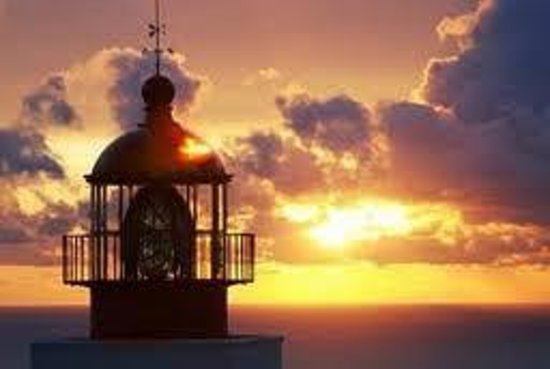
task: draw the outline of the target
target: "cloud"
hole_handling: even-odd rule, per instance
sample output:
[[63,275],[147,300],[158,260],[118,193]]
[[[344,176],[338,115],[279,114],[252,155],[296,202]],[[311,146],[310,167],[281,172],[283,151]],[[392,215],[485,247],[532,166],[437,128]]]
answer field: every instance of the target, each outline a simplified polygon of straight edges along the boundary
[[288,201],[319,196],[324,199],[335,198],[346,198],[350,192],[364,191],[366,179],[373,176],[373,168],[378,159],[375,154],[378,149],[377,137],[381,134],[367,106],[349,96],[343,95],[321,98],[302,92],[298,94],[278,97],[275,103],[281,114],[282,127],[277,130],[253,132],[236,140],[229,149],[232,171],[236,174],[233,194],[236,212],[247,219],[243,226],[262,235],[261,250],[276,259],[298,262],[316,260],[319,253],[311,250],[312,242],[304,239],[299,227],[276,215],[278,206]]
[[[456,55],[432,60],[427,67],[415,101],[401,101],[381,104],[374,109],[348,95],[314,96],[304,91],[279,96],[275,101],[282,124],[270,130],[252,132],[233,142],[228,151],[236,176],[232,202],[234,213],[232,221],[238,228],[259,232],[262,256],[288,261],[310,261],[320,254],[311,240],[304,238],[301,226],[275,215],[279,205],[301,200],[341,206],[343,200],[362,195],[374,189],[411,198],[455,204],[463,219],[455,224],[443,218],[404,237],[383,236],[380,240],[362,243],[359,256],[382,263],[478,264],[506,265],[547,263],[549,235],[545,227],[550,221],[548,213],[550,176],[550,52],[545,46],[549,27],[550,6],[541,1],[495,0],[482,2],[476,12],[443,19],[437,30],[443,39],[455,45]],[[61,74],[52,76],[27,96],[24,104],[26,121],[66,126],[82,125],[83,131],[96,120],[120,129],[128,129],[143,120],[143,105],[140,94],[141,83],[154,72],[151,57],[132,49],[111,48],[102,50]],[[84,218],[78,207],[52,201],[36,215],[23,214],[20,209],[2,216],[13,226],[0,231],[5,244],[26,244],[43,239],[53,239],[80,223]],[[54,178],[61,178],[56,160],[41,132],[11,132],[9,143],[20,142],[4,154],[0,145],[0,156],[8,173],[31,174],[45,173]],[[180,55],[165,59],[164,71],[175,83],[180,93],[175,104],[184,112],[192,108],[204,80],[188,71]],[[253,83],[281,79],[275,70],[266,69],[255,74]],[[34,153],[27,162],[21,163],[21,152]],[[112,114],[98,120],[91,110]]]
[[[65,162],[61,159],[74,154],[74,150],[67,150],[67,135],[84,136],[92,140],[102,140],[122,130],[133,128],[143,120],[144,104],[141,97],[141,84],[154,73],[154,63],[152,55],[145,55],[131,48],[107,48],[99,51],[58,73],[50,74],[36,87],[22,97],[21,109],[17,121],[8,127],[0,129],[0,190],[5,194],[0,202],[0,213],[3,223],[0,232],[0,262],[22,264],[49,264],[57,262],[55,255],[62,234],[87,225],[87,207],[82,184],[75,185],[66,174]],[[204,80],[191,74],[184,66],[184,57],[177,54],[163,58],[162,72],[172,80],[178,91],[174,104],[179,113],[186,113],[195,102]],[[71,156],[67,162],[71,163],[75,160]]]
[[369,108],[360,102],[346,95],[341,95],[323,99],[314,97],[306,93],[296,95],[280,96],[275,100],[283,121],[283,129],[275,131],[256,131],[238,139],[230,150],[237,170],[245,176],[253,176],[271,183],[275,191],[283,194],[292,195],[321,191],[336,192],[353,185],[372,174],[371,170],[377,159],[373,153],[377,151],[377,144],[375,137],[380,133],[373,120]]
[[[493,191],[506,196],[496,196],[501,204],[512,207],[520,203],[540,210],[538,203],[550,204],[550,198],[538,190],[550,186],[550,169],[547,164],[550,153],[550,51],[546,46],[546,35],[550,30],[550,4],[540,1],[496,0],[482,1],[475,12],[444,20],[437,29],[443,37],[457,44],[459,53],[450,57],[432,60],[426,69],[424,82],[418,92],[423,101],[419,103],[397,103],[382,110],[382,123],[390,125],[394,176],[403,178],[403,173],[416,173],[415,178],[409,174],[409,180],[419,187],[438,187],[442,191],[462,191],[475,195]],[[548,220],[547,216],[531,212],[531,221]]]
[[0,130],[0,179],[4,179],[19,175],[27,175],[34,176],[42,173],[53,179],[62,179],[65,175],[63,167],[58,162],[46,144],[44,136],[37,131],[30,129],[5,128]]
[[[539,1],[496,0],[482,1],[475,12],[443,20],[438,28],[441,38],[456,45],[457,55],[432,60],[426,68],[424,81],[418,92],[419,100],[384,103],[372,110],[347,95],[319,98],[304,93],[280,97],[275,101],[283,119],[285,130],[253,135],[241,140],[239,163],[244,172],[267,183],[266,189],[279,201],[297,199],[307,193],[324,193],[326,198],[377,189],[377,183],[362,177],[355,181],[346,181],[339,173],[344,155],[351,154],[353,174],[385,172],[381,192],[426,201],[454,204],[464,217],[448,238],[441,236],[449,231],[445,223],[406,237],[387,238],[364,246],[362,253],[364,257],[384,263],[491,264],[499,265],[524,262],[545,263],[550,233],[544,229],[550,222],[547,209],[550,202],[546,189],[550,186],[550,168],[547,164],[550,157],[550,53],[545,46],[545,36],[550,30],[550,5]],[[286,243],[282,241],[284,224],[278,224],[275,231],[266,230],[275,240],[275,254],[288,255]],[[295,150],[307,157],[310,165],[298,164],[290,153]],[[293,182],[308,183],[299,192],[288,191]],[[276,201],[268,208],[259,208],[256,212],[272,215]],[[284,175],[291,180],[281,181],[283,168],[291,168]],[[316,174],[303,179],[299,176]]]
[[443,234],[418,234],[405,239],[387,239],[373,244],[363,250],[363,255],[369,260],[384,264],[425,263],[434,264],[465,264],[518,265],[520,260],[530,259],[535,264],[548,264],[545,260],[536,261],[533,256],[545,253],[550,245],[550,233],[541,227],[530,225],[521,225],[509,223],[485,223],[487,224],[475,225],[463,224]]
[[371,114],[368,108],[361,103],[346,95],[335,96],[325,99],[318,99],[305,94],[289,97],[281,96],[277,98],[276,103],[282,115],[286,120],[286,126],[293,132],[307,145],[317,145],[337,153],[352,152],[368,156],[372,127]]
[[254,132],[247,137],[238,139],[238,143],[242,149],[239,153],[239,160],[242,169],[249,173],[266,178],[272,177],[276,171],[284,151],[284,143],[282,138],[278,135],[272,132],[267,133],[261,132]]
[[427,66],[423,82],[416,94],[420,99],[415,102],[403,101],[381,105],[377,111],[381,124],[387,129],[390,159],[389,174],[391,185],[399,189],[402,194],[418,195],[424,200],[453,202],[462,209],[465,218],[463,226],[457,228],[453,244],[446,246],[434,235],[394,241],[369,249],[368,258],[382,262],[474,263],[512,264],[517,263],[547,264],[550,233],[545,230],[550,221],[547,209],[550,204],[547,188],[550,184],[550,148],[550,51],[546,46],[545,36],[550,30],[550,4],[540,1],[494,0],[481,1],[476,11],[453,18],[445,18],[438,27],[439,36],[456,45],[457,54],[446,58],[434,59]]
[[[3,223],[0,232],[0,263],[49,263],[56,262],[54,249],[59,245],[61,235],[87,224],[86,199],[80,197],[89,192],[83,191],[82,184],[75,185],[66,173],[76,172],[73,146],[67,144],[67,137],[86,137],[90,141],[101,141],[123,130],[131,129],[143,121],[144,104],[141,95],[141,84],[154,73],[153,55],[142,53],[132,48],[108,48],[99,51],[57,73],[50,74],[21,98],[21,109],[16,119],[11,125],[0,129],[0,190],[5,194],[0,201],[0,213]],[[187,113],[197,101],[199,91],[205,80],[186,70],[184,56],[178,54],[164,56],[162,63],[162,73],[168,76],[176,86],[177,94],[174,103],[177,113]],[[60,193],[66,194],[65,198],[59,198]]]
[[244,79],[242,83],[243,86],[251,87],[260,85],[264,83],[272,83],[281,80],[283,76],[280,71],[272,67],[263,68],[258,70]]
[[269,181],[276,192],[295,195],[301,193],[313,191],[317,187],[321,187],[325,183],[323,172],[313,153],[300,146],[294,138],[285,138],[275,132],[261,132],[257,131],[237,140],[234,156],[239,173],[244,176],[253,176],[259,179]]
[[[497,120],[509,121],[518,118],[536,118],[540,123],[548,121],[548,114],[550,86],[550,51],[546,46],[546,35],[549,30],[550,4],[542,1],[496,0],[483,1],[475,13],[444,21],[442,31],[455,40],[457,32],[460,38],[467,39],[468,46],[459,54],[449,58],[432,60],[427,69],[422,95],[429,104],[451,109],[458,118],[466,124],[489,124]],[[465,16],[469,21],[467,26],[462,26],[462,33],[455,30],[453,34],[449,29],[452,22],[464,23]],[[539,129],[545,132],[545,128],[536,124],[529,129]],[[528,132],[519,132],[522,136]]]
[[21,121],[30,125],[47,125],[74,126],[78,124],[80,120],[78,114],[75,109],[66,99],[67,92],[65,76],[60,74],[50,76],[37,88],[22,98],[22,102]]
[[0,244],[17,244],[31,241],[30,235],[23,229],[18,228],[14,228],[13,225],[4,225],[6,224],[0,226]]
[[[52,198],[51,191],[68,192],[66,183],[58,182],[54,185],[43,178],[38,178],[30,181],[26,178],[17,178],[9,181],[3,180],[0,184],[0,190],[4,194],[0,202],[0,216],[3,221],[0,231],[0,263],[6,265],[50,265],[58,263],[57,251],[60,247],[61,235],[86,226],[88,222],[85,202],[76,200],[76,203],[63,194],[61,199]],[[30,201],[31,206],[27,206]]]
[[408,102],[400,102],[378,107],[378,114],[381,122],[387,127],[389,146],[390,163],[388,173],[392,181],[410,192],[423,191],[433,192],[439,190],[449,189],[450,183],[456,183],[460,164],[455,160],[464,151],[466,143],[463,131],[460,125],[435,110],[430,106]]

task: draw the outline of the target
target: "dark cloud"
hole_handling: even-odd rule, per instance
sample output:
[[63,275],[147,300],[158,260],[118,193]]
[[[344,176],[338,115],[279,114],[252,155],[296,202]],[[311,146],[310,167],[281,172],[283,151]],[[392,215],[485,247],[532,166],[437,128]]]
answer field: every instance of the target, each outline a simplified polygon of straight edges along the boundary
[[277,193],[292,195],[296,195],[314,191],[325,186],[325,173],[313,154],[299,145],[295,138],[285,138],[275,132],[254,132],[248,136],[238,139],[234,151],[234,165],[240,176],[247,180],[247,177],[252,176],[258,179],[267,181],[273,185],[273,190]]
[[416,190],[432,192],[443,189],[448,189],[451,183],[455,183],[460,164],[456,160],[465,149],[466,142],[460,126],[452,122],[429,106],[407,102],[401,102],[378,108],[380,119],[387,128],[388,135],[390,160],[389,175],[393,181],[404,187],[409,191],[416,192]]
[[[123,129],[132,128],[143,121],[144,113],[144,106],[141,94],[141,88],[144,81],[155,73],[153,54],[143,54],[131,49],[110,49],[105,51],[108,61],[108,67],[112,67],[115,73],[113,86],[109,89],[109,95],[116,119]],[[186,111],[193,105],[197,98],[198,92],[203,82],[200,78],[193,75],[185,68],[182,55],[176,55],[163,58],[161,73],[169,77],[174,84],[177,92],[174,104],[180,111]]]
[[74,207],[64,203],[53,203],[49,202],[47,206],[47,210],[35,218],[35,222],[37,227],[37,237],[52,237],[58,240],[63,234],[67,234],[78,225],[83,226],[88,222],[87,213],[82,211],[84,205],[87,209],[89,205],[81,202]]
[[[446,225],[409,237],[387,238],[361,248],[361,256],[382,263],[483,264],[507,265],[524,263],[547,264],[550,235],[545,229],[549,222],[550,186],[550,49],[546,48],[545,37],[550,29],[550,5],[540,1],[496,0],[483,2],[475,13],[446,21],[454,33],[446,35],[456,42],[460,53],[450,58],[434,60],[429,64],[421,91],[422,103],[406,101],[382,104],[373,115],[365,105],[347,96],[338,96],[321,99],[306,95],[277,98],[277,105],[285,121],[286,132],[255,134],[240,141],[241,154],[238,162],[245,174],[267,181],[269,195],[293,196],[314,191],[315,183],[319,192],[332,193],[350,189],[338,174],[337,166],[328,165],[314,154],[319,147],[337,157],[349,152],[362,159],[354,175],[373,169],[367,164],[375,159],[377,137],[386,135],[388,151],[387,187],[410,197],[418,197],[428,201],[445,201],[461,207],[464,218],[448,238]],[[288,233],[288,224],[274,222],[273,227],[260,228],[276,240],[275,255],[290,255],[294,242],[281,242]],[[255,221],[262,225],[273,213],[275,202],[257,208]],[[303,154],[311,165],[298,164],[291,151]],[[354,189],[367,188],[374,183],[363,180],[353,183]],[[308,183],[302,192],[288,191],[299,182]],[[379,127],[374,121],[373,116],[379,118]],[[306,179],[299,176],[316,173]]]
[[382,125],[387,128],[390,153],[390,181],[404,193],[423,194],[425,200],[442,200],[454,202],[463,209],[464,229],[453,236],[453,242],[447,243],[433,236],[421,236],[407,240],[388,240],[368,249],[366,257],[383,263],[420,262],[451,264],[547,264],[550,235],[546,228],[550,222],[548,211],[550,204],[550,168],[547,163],[550,158],[550,50],[546,46],[546,35],[550,30],[550,3],[542,1],[495,0],[481,2],[476,12],[444,21],[438,29],[461,50],[456,56],[431,61],[426,70],[425,81],[419,92],[425,103],[401,102],[383,105],[378,111]]
[[341,95],[322,99],[306,94],[276,98],[276,104],[284,120],[284,130],[269,132],[256,132],[237,141],[237,165],[245,172],[271,181],[277,191],[289,194],[324,191],[329,193],[339,191],[364,184],[366,179],[373,176],[379,163],[380,140],[381,132],[371,117],[371,112],[367,106],[349,96]]
[[32,239],[31,237],[25,229],[14,227],[12,223],[11,225],[6,224],[2,224],[0,227],[0,244],[17,244],[31,241]]
[[74,206],[61,201],[52,201],[48,199],[47,195],[37,190],[33,193],[43,204],[43,210],[31,213],[26,213],[20,207],[14,193],[15,188],[22,183],[9,184],[1,183],[0,189],[3,193],[3,198],[0,204],[0,215],[2,222],[0,229],[0,263],[12,265],[51,265],[60,262],[56,256],[56,251],[60,246],[61,236],[68,233],[77,227],[85,227],[88,222],[84,203],[80,203]]
[[548,264],[545,260],[536,261],[533,256],[546,254],[550,245],[550,233],[541,227],[522,225],[488,223],[483,225],[471,225],[457,231],[452,240],[441,240],[434,237],[418,235],[405,240],[401,239],[388,239],[373,244],[367,249],[363,250],[363,255],[370,260],[383,264],[408,263],[454,264],[469,264],[514,265],[521,264],[521,260],[531,259],[534,264]]
[[425,100],[426,104],[398,103],[385,107],[381,114],[383,123],[390,126],[390,148],[392,152],[392,174],[405,186],[410,184],[420,190],[461,191],[470,194],[470,201],[487,202],[489,198],[495,200],[491,208],[498,204],[503,213],[510,215],[513,209],[522,214],[523,221],[547,222],[549,217],[539,204],[550,205],[550,196],[541,190],[550,187],[550,168],[547,164],[550,157],[550,50],[546,46],[546,35],[550,30],[550,3],[542,1],[496,0],[482,1],[477,11],[471,14],[445,20],[439,30],[462,49],[458,55],[444,59],[436,59],[429,64],[420,94]]
[[367,156],[372,130],[371,114],[368,108],[361,103],[345,95],[336,96],[325,99],[318,99],[304,94],[291,97],[279,97],[276,101],[278,107],[286,121],[286,125],[307,145],[315,144],[337,153],[346,152],[358,153]]
[[[40,85],[22,98],[22,107],[18,121],[8,128],[0,129],[0,190],[5,193],[0,202],[0,214],[3,224],[0,228],[0,263],[23,264],[49,264],[57,261],[55,257],[55,247],[59,246],[60,237],[79,226],[85,227],[87,223],[87,206],[82,203],[74,206],[68,203],[53,201],[49,195],[32,189],[38,183],[66,179],[63,166],[47,145],[46,135],[53,133],[47,129],[52,126],[82,128],[81,124],[91,117],[80,115],[70,103],[68,84],[72,80],[94,87],[96,82],[88,80],[86,74],[94,76],[96,71],[113,75],[105,86],[108,92],[106,108],[111,107],[121,128],[129,128],[142,121],[143,103],[141,97],[141,84],[154,73],[154,64],[151,55],[144,55],[132,49],[107,49],[101,51],[80,65],[63,74],[51,75]],[[163,62],[163,73],[170,77],[179,90],[174,105],[181,110],[188,110],[195,100],[202,81],[187,72],[183,67],[182,56],[168,56]],[[42,204],[43,210],[29,215],[20,208],[19,199],[14,195],[19,186],[31,191]],[[67,78],[74,72],[73,80]]]
[[[55,74],[48,77],[37,87],[22,98],[22,107],[17,121],[8,128],[0,129],[0,189],[4,194],[0,202],[0,215],[2,219],[0,230],[0,263],[55,263],[54,248],[59,245],[61,235],[69,232],[78,226],[86,226],[87,213],[85,204],[73,205],[67,203],[52,201],[48,194],[33,191],[33,186],[44,181],[66,179],[63,166],[47,144],[46,135],[53,133],[47,129],[54,126],[80,128],[89,116],[83,116],[70,104],[69,83],[82,83],[94,87],[98,82],[89,80],[86,74],[95,75],[111,74],[108,85],[102,84],[108,91],[106,108],[111,108],[119,125],[125,129],[142,122],[143,104],[141,97],[141,84],[154,73],[154,63],[151,55],[144,55],[132,49],[105,49],[83,63],[63,74]],[[172,80],[178,91],[174,105],[181,111],[188,110],[195,101],[202,82],[185,70],[181,56],[167,56],[163,61],[163,73]],[[15,192],[19,186],[31,191],[43,205],[43,210],[30,215],[21,210]]]
[[64,170],[47,146],[43,135],[34,130],[28,129],[20,129],[13,128],[9,129],[0,129],[0,178],[8,178],[17,175],[36,175],[42,173],[54,179],[62,179],[65,175]]
[[[360,102],[344,95],[321,99],[305,94],[286,97],[280,97],[275,101],[285,122],[283,128],[277,131],[257,131],[236,140],[231,151],[231,163],[236,176],[233,194],[236,208],[248,215],[246,227],[259,233],[266,242],[261,242],[262,250],[278,260],[301,262],[313,260],[320,253],[310,250],[311,241],[306,239],[296,231],[296,225],[275,215],[280,202],[320,194],[337,197],[365,185],[365,176],[369,174],[372,157],[373,139],[378,133],[368,108]],[[276,240],[274,245],[267,240]]]
[[277,170],[281,159],[284,153],[284,143],[282,138],[278,135],[272,132],[255,132],[246,137],[238,140],[238,144],[241,149],[238,154],[239,163],[242,169],[247,172],[256,175],[260,177],[269,178],[273,176]]
[[467,47],[458,57],[432,61],[427,72],[427,81],[424,95],[431,104],[452,108],[456,115],[467,124],[477,124],[489,122],[518,113],[520,109],[546,120],[550,89],[550,51],[546,45],[546,36],[549,30],[550,3],[536,0],[495,0],[490,3],[486,0],[476,14],[471,15],[471,26],[464,29],[460,37],[467,40]]
[[550,50],[547,46],[546,36],[550,30],[550,3],[544,1],[496,0],[490,3],[486,1],[475,14],[470,15],[471,25],[465,28],[459,36],[468,46],[456,57],[431,61],[426,73],[426,80],[422,93],[427,102],[432,105],[449,109],[466,125],[499,124],[510,130],[515,137],[514,147],[509,149],[546,158],[550,157],[550,59]]
[[65,77],[60,74],[47,77],[43,84],[22,98],[22,103],[21,120],[26,123],[33,125],[45,125],[74,126],[78,124],[80,120],[79,116],[74,107],[67,101],[66,97],[67,93]]

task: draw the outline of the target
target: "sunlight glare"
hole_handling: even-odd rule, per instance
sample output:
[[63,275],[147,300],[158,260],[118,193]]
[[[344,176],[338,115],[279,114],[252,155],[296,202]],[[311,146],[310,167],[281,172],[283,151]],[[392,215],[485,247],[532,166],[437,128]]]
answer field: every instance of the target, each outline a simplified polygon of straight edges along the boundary
[[180,153],[184,155],[187,158],[194,159],[198,159],[206,157],[212,154],[213,151],[210,146],[199,140],[191,137],[187,137],[184,141],[179,148]]
[[329,248],[339,248],[347,244],[359,241],[375,241],[384,237],[399,236],[409,233],[411,229],[411,223],[408,217],[405,207],[397,204],[381,204],[368,204],[355,208],[350,208],[330,209],[327,214],[325,220],[312,227],[309,232],[310,236],[322,245]]

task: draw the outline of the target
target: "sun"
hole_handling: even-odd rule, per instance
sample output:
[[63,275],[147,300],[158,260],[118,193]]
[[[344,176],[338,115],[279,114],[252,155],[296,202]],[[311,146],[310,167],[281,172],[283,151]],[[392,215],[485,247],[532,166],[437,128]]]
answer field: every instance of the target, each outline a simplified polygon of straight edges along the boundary
[[337,250],[360,242],[377,241],[383,238],[404,236],[412,232],[414,223],[413,214],[408,206],[397,202],[378,199],[369,199],[356,203],[344,205],[338,204],[299,204],[287,203],[282,206],[280,214],[287,220],[301,225],[308,237],[324,248]]
[[336,251],[389,239],[413,237],[427,233],[433,234],[444,244],[454,244],[459,239],[465,223],[461,209],[454,204],[402,201],[395,199],[372,197],[368,197],[355,201],[343,201],[324,200],[318,197],[299,202],[283,201],[279,202],[277,215],[294,224],[312,241],[323,248]]
[[335,249],[345,247],[343,246],[361,241],[375,241],[384,237],[401,236],[410,232],[411,228],[411,222],[408,216],[406,207],[396,204],[372,203],[369,203],[354,207],[329,209],[323,220],[311,227],[308,232],[311,238],[318,242],[322,246]]

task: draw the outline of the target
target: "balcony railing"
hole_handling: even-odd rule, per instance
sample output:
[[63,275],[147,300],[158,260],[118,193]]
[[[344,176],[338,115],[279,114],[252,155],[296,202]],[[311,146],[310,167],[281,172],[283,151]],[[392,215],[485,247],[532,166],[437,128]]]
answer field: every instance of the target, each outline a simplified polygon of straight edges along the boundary
[[[187,273],[168,273],[162,281],[187,282],[208,282],[221,283],[229,285],[234,284],[251,283],[254,277],[255,238],[253,234],[241,233],[220,234],[217,242],[213,242],[213,233],[209,231],[197,231],[195,238],[194,245],[192,245],[191,265]],[[69,235],[63,236],[63,280],[66,284],[87,286],[100,283],[119,283],[144,281],[148,278],[137,274],[129,275],[125,267],[127,263],[119,232],[106,232],[95,234]]]

